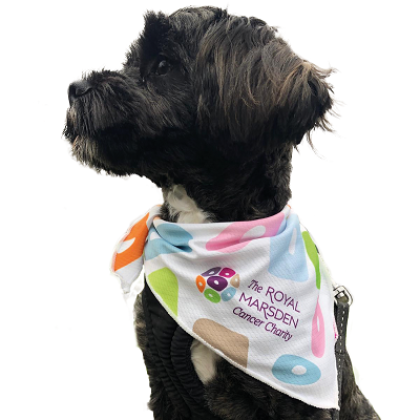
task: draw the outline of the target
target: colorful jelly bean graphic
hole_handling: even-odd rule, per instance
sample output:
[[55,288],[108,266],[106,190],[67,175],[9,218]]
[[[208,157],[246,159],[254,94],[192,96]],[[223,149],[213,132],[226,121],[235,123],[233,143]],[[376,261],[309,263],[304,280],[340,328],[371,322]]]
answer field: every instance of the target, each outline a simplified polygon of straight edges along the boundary
[[202,272],[202,276],[209,277],[207,276],[212,276],[218,274],[221,269],[221,267],[215,267],[213,268],[212,268],[203,273]]
[[238,288],[240,284],[240,279],[239,274],[235,274],[230,280],[230,283],[233,287]]
[[310,235],[309,232],[305,231],[301,233],[304,240],[307,253],[311,260],[315,268],[316,276],[316,287],[320,290],[321,280],[318,251],[317,248]]
[[286,220],[286,226],[283,226],[281,233],[271,238],[270,245],[270,262],[268,271],[273,275],[279,278],[291,280],[297,282],[305,282],[309,278],[307,265],[305,248],[301,233],[299,220],[296,214],[291,214]]
[[246,368],[248,364],[249,340],[246,336],[231,330],[220,324],[210,319],[202,318],[195,321],[193,328],[193,332],[206,341],[212,347],[223,352],[229,358],[240,365]]
[[229,278],[230,278],[235,275],[235,271],[229,268],[223,268],[219,274],[224,277]]
[[120,246],[120,248],[116,253],[113,266],[113,270],[116,271],[130,264],[134,261],[140,258],[143,253],[144,245],[147,236],[149,231],[147,224],[149,213],[147,213],[142,219],[132,226],[129,233],[124,239]]
[[213,303],[217,303],[220,302],[221,298],[219,294],[213,290],[211,289],[206,289],[204,293],[204,295],[209,301]]
[[319,358],[323,357],[325,350],[325,331],[324,320],[320,305],[319,304],[319,297],[318,299],[315,312],[312,321],[312,341],[311,345],[312,349],[312,353]]
[[[232,299],[236,293],[236,288],[238,288],[240,283],[240,277],[233,269],[226,267],[223,268],[219,267],[214,267],[199,275],[196,278],[196,285],[201,294],[204,292],[204,296],[212,303],[218,303],[222,300],[226,302]],[[230,288],[228,286],[230,282]]]
[[193,238],[191,234],[176,224],[163,223],[155,225],[150,228],[148,239],[145,249],[145,257],[147,261],[161,254],[168,254],[184,252],[191,252],[192,250],[187,243]]
[[133,225],[124,240],[120,243],[113,260],[112,269],[120,278],[122,288],[125,293],[129,292],[132,284],[141,272],[143,264],[143,259],[144,243],[149,231],[148,224],[150,213],[147,213],[144,217]]
[[228,282],[224,277],[218,276],[212,276],[208,278],[207,282],[208,286],[209,286],[215,290],[220,291],[221,291],[226,288],[227,284],[228,286]]
[[236,290],[234,287],[230,287],[228,288],[222,292],[221,297],[223,301],[228,301],[232,299],[235,295],[236,294]]
[[273,216],[263,219],[252,221],[233,222],[218,235],[207,242],[206,249],[210,251],[218,251],[224,253],[233,253],[243,248],[254,239],[274,236],[278,231],[284,218],[284,213],[281,212]]
[[162,299],[171,311],[177,316],[178,314],[178,281],[174,273],[168,268],[163,268],[153,272],[148,275],[147,279],[150,286]]
[[304,358],[293,355],[283,355],[277,359],[273,366],[272,371],[273,374],[276,379],[282,382],[295,385],[309,385],[318,381],[321,376],[321,371],[314,363]]
[[196,283],[197,287],[202,294],[204,290],[206,285],[206,281],[203,277],[199,275],[196,279]]
[[334,336],[335,340],[337,340],[339,335],[338,333],[337,324],[336,326],[336,322],[334,319],[333,324]]

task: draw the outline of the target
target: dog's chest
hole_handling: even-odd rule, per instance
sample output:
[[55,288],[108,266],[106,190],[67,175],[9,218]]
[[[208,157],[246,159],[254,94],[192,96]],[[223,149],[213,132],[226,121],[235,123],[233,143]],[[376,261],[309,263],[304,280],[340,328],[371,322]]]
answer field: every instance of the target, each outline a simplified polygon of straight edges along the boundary
[[171,219],[176,221],[178,223],[206,223],[210,222],[208,214],[199,208],[193,199],[187,195],[185,190],[182,186],[176,185],[168,191],[165,197],[168,207]]
[[[208,214],[199,208],[193,199],[189,197],[183,187],[176,185],[167,193],[166,198],[170,215],[172,219],[179,223],[203,223],[210,222]],[[216,364],[220,357],[202,343],[194,339],[191,348],[191,358],[196,372],[198,376],[203,383],[209,382],[216,374]]]

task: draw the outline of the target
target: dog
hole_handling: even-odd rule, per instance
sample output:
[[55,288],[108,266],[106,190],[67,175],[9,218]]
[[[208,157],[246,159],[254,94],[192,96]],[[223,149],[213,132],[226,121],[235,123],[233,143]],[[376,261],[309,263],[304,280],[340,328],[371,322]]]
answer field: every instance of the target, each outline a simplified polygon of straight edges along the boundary
[[[327,115],[334,113],[333,88],[326,80],[334,69],[324,70],[296,55],[285,41],[276,35],[276,30],[261,19],[233,16],[223,9],[210,7],[184,8],[170,14],[147,12],[143,34],[130,47],[121,71],[94,71],[68,86],[69,106],[64,134],[71,144],[74,157],[95,170],[122,176],[134,174],[147,177],[162,189],[164,201],[159,213],[163,220],[176,223],[209,223],[229,221],[249,221],[272,216],[284,208],[291,197],[290,182],[292,152],[305,137],[312,146],[310,134],[314,128],[332,131]],[[200,342],[189,336],[186,367],[194,377],[195,403],[199,402],[200,412],[188,409],[189,402],[176,394],[162,374],[153,355],[146,328],[144,301],[140,294],[135,304],[137,337],[147,368],[151,389],[150,407],[156,420],[178,420],[192,418],[243,420],[272,419],[295,420],[308,419],[319,420],[338,418],[336,410],[318,408],[286,395],[255,379],[231,364]],[[350,358],[345,354],[339,420],[365,420],[380,418],[356,385]]]

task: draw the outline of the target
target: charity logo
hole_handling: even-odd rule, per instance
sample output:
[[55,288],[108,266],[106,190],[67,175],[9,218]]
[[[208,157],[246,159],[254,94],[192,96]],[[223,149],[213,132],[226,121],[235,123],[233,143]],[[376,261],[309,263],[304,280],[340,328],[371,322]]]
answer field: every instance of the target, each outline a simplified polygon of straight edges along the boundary
[[196,277],[196,285],[200,293],[202,293],[206,299],[213,303],[218,303],[221,301],[229,301],[234,297],[240,284],[240,276],[233,269],[226,267],[214,267]]

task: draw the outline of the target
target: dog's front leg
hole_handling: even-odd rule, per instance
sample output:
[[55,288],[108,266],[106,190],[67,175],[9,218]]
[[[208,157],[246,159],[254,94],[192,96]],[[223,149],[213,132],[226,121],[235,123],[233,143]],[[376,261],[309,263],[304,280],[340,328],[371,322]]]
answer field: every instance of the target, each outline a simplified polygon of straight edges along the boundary
[[142,294],[140,293],[137,297],[135,305],[135,328],[138,345],[142,351],[144,360],[148,374],[151,391],[150,400],[148,405],[150,410],[152,410],[155,420],[185,420],[185,417],[180,414],[173,405],[160,376],[159,370],[155,364],[149,345],[146,329],[146,323],[142,299]]

